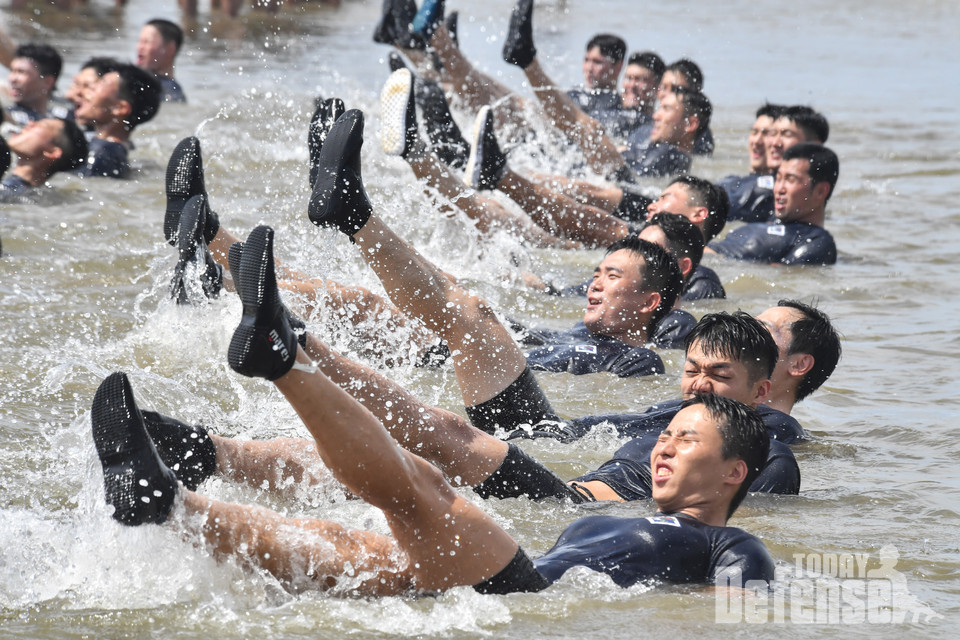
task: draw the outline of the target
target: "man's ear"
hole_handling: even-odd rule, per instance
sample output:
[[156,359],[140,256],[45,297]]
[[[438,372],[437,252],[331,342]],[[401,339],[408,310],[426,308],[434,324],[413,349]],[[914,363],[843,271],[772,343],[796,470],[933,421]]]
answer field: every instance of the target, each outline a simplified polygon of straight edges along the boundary
[[756,384],[755,391],[754,404],[758,405],[764,404],[769,399],[771,387],[771,381],[768,379],[764,379]]
[[126,100],[118,100],[116,104],[111,109],[111,113],[118,122],[127,122],[132,111],[132,106],[130,102]]
[[726,484],[739,485],[745,481],[748,471],[748,465],[743,459],[736,459],[729,474],[725,477],[724,481]]
[[690,222],[696,225],[701,224],[706,221],[709,215],[709,209],[704,206],[699,206],[701,207],[696,207],[692,214],[688,218]]
[[815,200],[825,202],[830,192],[830,184],[827,182],[820,182],[813,185],[813,193]]
[[652,291],[645,294],[640,311],[643,313],[653,313],[659,306],[662,300],[661,293],[654,291]]
[[63,154],[63,150],[59,147],[50,145],[52,146],[49,149],[42,152],[43,157],[52,161],[55,161],[60,158]]
[[692,270],[693,263],[691,258],[684,256],[678,260],[678,265],[680,269],[682,275],[685,279]]
[[807,374],[812,369],[815,364],[815,359],[811,354],[803,353],[798,353],[788,357],[788,370],[791,376],[797,377],[801,377]]
[[685,133],[692,134],[696,132],[699,127],[699,116],[695,115],[693,115],[684,118],[684,129]]

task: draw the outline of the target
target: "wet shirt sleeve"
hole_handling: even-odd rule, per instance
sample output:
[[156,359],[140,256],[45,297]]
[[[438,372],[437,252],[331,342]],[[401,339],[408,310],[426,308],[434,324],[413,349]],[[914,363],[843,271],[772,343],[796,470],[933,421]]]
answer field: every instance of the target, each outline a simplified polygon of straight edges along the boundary
[[101,177],[124,178],[129,174],[128,151],[124,144],[97,139],[90,141],[87,163],[78,170],[78,174],[89,177]]
[[725,299],[726,295],[725,290],[716,272],[709,268],[702,265],[699,265],[687,282],[682,293],[682,300],[686,302],[690,302],[703,299]]

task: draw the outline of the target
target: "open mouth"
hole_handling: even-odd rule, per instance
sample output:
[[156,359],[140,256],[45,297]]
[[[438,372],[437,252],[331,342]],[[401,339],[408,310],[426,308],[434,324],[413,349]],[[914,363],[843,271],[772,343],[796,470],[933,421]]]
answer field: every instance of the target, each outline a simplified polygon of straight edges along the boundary
[[657,481],[666,480],[672,477],[673,473],[672,469],[667,465],[662,463],[658,463],[655,468],[654,473],[654,480]]

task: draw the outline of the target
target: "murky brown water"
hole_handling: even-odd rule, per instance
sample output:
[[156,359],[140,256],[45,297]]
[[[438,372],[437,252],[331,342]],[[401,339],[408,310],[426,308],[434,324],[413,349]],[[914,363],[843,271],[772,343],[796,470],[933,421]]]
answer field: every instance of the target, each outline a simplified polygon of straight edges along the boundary
[[[174,254],[162,240],[163,168],[175,141],[197,130],[204,146],[209,191],[224,224],[243,236],[260,221],[277,228],[278,256],[308,273],[379,287],[350,244],[309,224],[304,214],[307,197],[305,133],[314,95],[337,96],[369,113],[363,166],[369,192],[389,222],[432,258],[511,314],[572,322],[580,314],[576,302],[544,299],[489,277],[512,272],[502,257],[513,251],[535,267],[577,281],[599,255],[558,256],[528,252],[506,236],[481,243],[465,221],[445,218],[423,198],[403,161],[383,156],[376,136],[379,89],[388,74],[384,49],[369,40],[380,2],[345,2],[342,9],[290,8],[277,17],[228,21],[202,19],[177,68],[191,104],[167,107],[136,135],[139,179],[121,182],[57,178],[44,206],[5,206],[0,212],[0,328],[0,637],[189,638],[391,636],[632,637],[643,633],[685,638],[736,633],[783,638],[827,635],[951,637],[959,617],[960,448],[955,444],[958,288],[952,264],[960,252],[958,83],[957,4],[943,1],[810,3],[786,9],[776,2],[640,4],[614,0],[537,4],[538,48],[559,83],[577,83],[582,45],[597,30],[621,32],[633,48],[657,49],[668,60],[687,55],[701,63],[715,111],[716,156],[696,163],[695,173],[715,178],[745,171],[744,137],[760,102],[811,103],[831,118],[830,145],[841,157],[841,178],[827,218],[841,252],[833,268],[787,269],[714,261],[731,299],[694,307],[696,314],[719,309],[759,312],[782,297],[816,298],[845,335],[843,361],[828,385],[794,412],[816,438],[798,449],[804,488],[799,498],[750,498],[733,523],[761,536],[784,567],[793,567],[795,554],[869,554],[875,568],[881,546],[895,545],[908,592],[945,619],[918,625],[716,625],[713,595],[690,589],[618,590],[602,576],[576,573],[543,594],[485,598],[463,588],[436,599],[363,601],[287,595],[266,577],[214,560],[165,531],[120,529],[106,515],[89,429],[89,404],[99,380],[115,369],[129,372],[141,403],[243,438],[304,434],[292,411],[268,384],[239,378],[226,365],[225,352],[240,306],[230,295],[203,308],[177,309],[165,297]],[[18,39],[41,37],[64,43],[68,76],[91,54],[131,53],[141,23],[154,16],[152,4],[133,1],[123,14],[95,2],[84,16],[5,15],[6,28]],[[636,408],[675,394],[680,354],[670,353],[666,378],[639,382],[543,375],[560,411],[570,414]],[[381,514],[345,499],[336,487],[279,498],[214,480],[203,487],[209,495],[385,530]],[[449,1],[460,11],[463,48],[486,68],[520,89],[520,72],[498,61],[510,1]],[[541,553],[582,509],[516,501],[483,504],[530,550]],[[600,434],[575,447],[537,442],[530,449],[567,477],[594,466],[618,445]],[[401,369],[388,372],[434,403],[458,406],[452,374]],[[344,350],[356,346],[330,313],[311,316],[310,327]],[[604,513],[645,513],[649,504],[599,506]],[[160,14],[176,17],[172,1]]]

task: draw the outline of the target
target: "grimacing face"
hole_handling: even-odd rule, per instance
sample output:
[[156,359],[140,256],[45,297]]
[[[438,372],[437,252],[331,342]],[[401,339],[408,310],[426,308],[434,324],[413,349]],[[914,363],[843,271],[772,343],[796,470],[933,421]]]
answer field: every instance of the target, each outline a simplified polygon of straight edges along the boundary
[[688,186],[682,183],[677,182],[669,185],[662,191],[658,198],[648,205],[648,219],[659,213],[670,213],[684,216],[695,224],[701,221],[692,219],[697,212],[698,208],[692,201]]
[[766,380],[751,381],[750,373],[742,362],[723,355],[707,355],[698,341],[691,345],[687,350],[683,372],[681,378],[681,390],[683,399],[688,399],[697,394],[712,393],[739,401],[754,408],[765,400],[769,386],[764,384]]
[[30,122],[18,133],[9,137],[8,144],[10,149],[22,158],[33,158],[45,153],[50,153],[59,147],[54,143],[63,130],[63,124],[60,120],[53,118],[46,118]]
[[52,88],[53,83],[50,78],[43,76],[36,64],[32,59],[20,57],[12,60],[10,67],[9,77],[10,93],[11,97],[15,103],[31,107],[36,104],[38,100],[43,100],[49,93]]
[[172,51],[173,43],[166,43],[158,29],[151,25],[145,25],[141,30],[136,49],[136,64],[141,68],[152,71],[161,71],[169,63],[168,58]]
[[755,317],[770,331],[778,349],[778,360],[771,378],[771,383],[776,390],[782,387],[791,376],[789,375],[790,359],[789,353],[793,342],[793,334],[792,327],[794,323],[804,319],[804,314],[794,307],[771,307]]
[[107,123],[114,118],[113,111],[120,100],[119,95],[120,77],[118,73],[111,72],[98,79],[86,87],[82,94],[75,112],[77,119],[98,124]]
[[722,439],[714,419],[703,405],[697,404],[681,409],[660,436],[651,453],[651,494],[661,512],[674,513],[688,507],[707,504],[715,500],[719,489],[730,472],[736,461],[722,459]]

